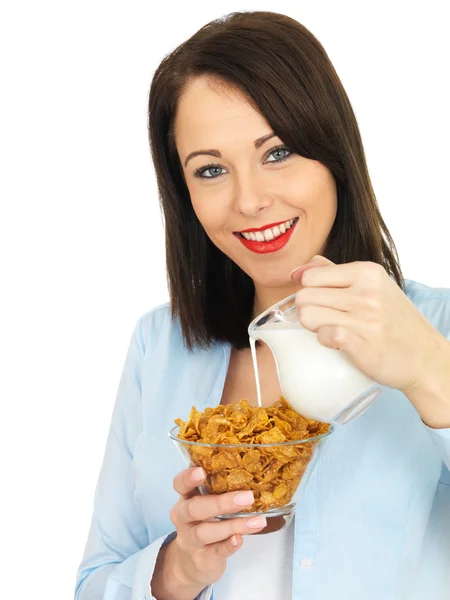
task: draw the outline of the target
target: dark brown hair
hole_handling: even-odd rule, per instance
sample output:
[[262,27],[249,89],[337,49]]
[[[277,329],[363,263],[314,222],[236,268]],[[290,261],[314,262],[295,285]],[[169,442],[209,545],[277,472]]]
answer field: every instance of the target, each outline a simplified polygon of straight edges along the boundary
[[235,12],[210,22],[163,59],[154,74],[150,88],[148,129],[160,200],[165,220],[167,269],[172,317],[179,319],[186,346],[191,350],[196,346],[208,348],[215,340],[229,342],[236,348],[249,347],[247,328],[251,320],[254,298],[253,280],[212,243],[195,215],[175,144],[174,121],[178,100],[189,82],[199,76],[207,76],[243,93],[255,109],[262,114],[273,130],[293,152],[321,163],[329,169],[335,180],[337,189],[337,215],[327,240],[325,256],[337,264],[355,261],[371,261],[381,265],[404,291],[404,282],[395,245],[380,213],[371,183],[357,121],[344,88],[322,45],[304,26],[288,16],[268,11]]

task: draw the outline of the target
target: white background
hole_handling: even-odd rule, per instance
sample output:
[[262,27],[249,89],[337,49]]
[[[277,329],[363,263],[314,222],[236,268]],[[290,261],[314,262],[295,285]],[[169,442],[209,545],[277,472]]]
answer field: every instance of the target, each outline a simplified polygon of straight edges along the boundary
[[3,486],[1,520],[2,598],[72,598],[76,571],[81,558],[90,522],[95,486],[101,463],[118,382],[132,330],[140,315],[168,299],[165,276],[164,237],[146,130],[147,95],[153,73],[164,56],[210,20],[235,10],[279,10],[305,24],[324,45],[349,95],[360,126],[372,180],[383,217],[397,245],[405,277],[436,287],[450,287],[448,238],[450,133],[448,67],[450,45],[445,14],[446,2],[351,2],[347,0],[243,3],[172,2],[84,0],[72,2],[11,2],[0,14],[1,95],[0,120],[1,209],[0,232],[2,303],[0,314],[2,419],[0,434]]

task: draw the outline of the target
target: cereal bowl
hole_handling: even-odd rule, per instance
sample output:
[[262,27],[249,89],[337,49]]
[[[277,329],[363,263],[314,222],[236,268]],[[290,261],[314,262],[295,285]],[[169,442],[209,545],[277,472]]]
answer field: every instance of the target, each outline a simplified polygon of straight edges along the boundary
[[288,525],[292,519],[297,501],[314,471],[326,441],[333,430],[333,426],[327,424],[328,430],[317,435],[312,435],[303,439],[265,443],[209,443],[185,440],[179,437],[180,425],[175,426],[168,434],[188,466],[198,466],[204,468],[206,475],[205,482],[198,487],[201,494],[218,494],[233,491],[252,490],[255,500],[251,507],[236,513],[218,515],[219,519],[255,516],[262,514],[266,516],[268,525],[261,533],[278,530]]

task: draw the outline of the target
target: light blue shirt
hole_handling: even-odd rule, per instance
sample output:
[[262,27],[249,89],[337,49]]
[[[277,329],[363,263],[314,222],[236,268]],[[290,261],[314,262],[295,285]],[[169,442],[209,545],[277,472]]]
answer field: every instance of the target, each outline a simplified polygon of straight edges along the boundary
[[[363,415],[346,425],[336,428],[318,465],[297,506],[292,569],[292,600],[443,600],[450,595],[450,429],[432,429],[426,426],[403,393],[384,386],[381,396]],[[186,419],[193,404],[200,411],[220,404],[231,349],[228,344],[218,343],[208,350],[197,350],[191,355],[184,349],[179,325],[171,323],[169,305],[165,304],[143,315],[138,321],[132,336],[120,381],[101,470],[96,488],[92,522],[83,557],[76,576],[75,600],[151,600],[150,582],[159,549],[176,535],[168,514],[179,496],[173,489],[173,477],[186,466],[167,434],[178,417]],[[433,288],[406,279],[408,297],[437,329],[450,340],[450,289]],[[197,598],[204,600],[214,598],[214,586],[208,586]],[[303,557],[308,557],[311,568],[305,570],[300,567]]]

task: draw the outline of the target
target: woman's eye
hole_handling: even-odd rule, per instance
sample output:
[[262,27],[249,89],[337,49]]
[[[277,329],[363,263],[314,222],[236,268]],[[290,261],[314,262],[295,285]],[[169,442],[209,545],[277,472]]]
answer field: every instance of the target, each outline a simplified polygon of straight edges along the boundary
[[194,176],[200,178],[217,178],[213,175],[205,176],[202,174],[208,171],[219,170],[223,168],[219,165],[213,164],[209,164],[196,170]]
[[[211,163],[200,168],[195,171],[194,176],[198,178],[203,178],[207,179],[217,178],[222,174],[217,172],[224,169],[220,165]],[[280,157],[278,159],[266,161],[270,163],[277,162],[281,162],[285,160],[290,157],[292,153],[290,149],[285,146],[279,146],[269,151],[268,156],[275,155],[279,153],[287,152],[289,154]],[[204,173],[206,173],[210,171],[210,174],[205,176]],[[216,175],[212,174],[211,173],[216,171]]]
[[288,155],[283,156],[279,159],[274,161],[268,161],[271,162],[280,162],[284,160],[290,156],[291,152],[287,147],[279,147],[270,151],[269,156],[277,154],[277,153],[288,152]]

